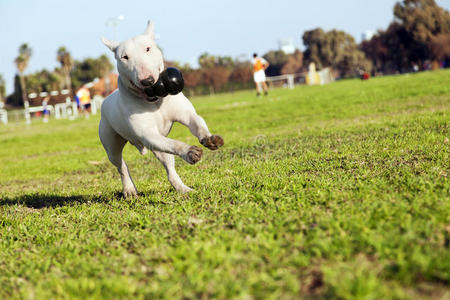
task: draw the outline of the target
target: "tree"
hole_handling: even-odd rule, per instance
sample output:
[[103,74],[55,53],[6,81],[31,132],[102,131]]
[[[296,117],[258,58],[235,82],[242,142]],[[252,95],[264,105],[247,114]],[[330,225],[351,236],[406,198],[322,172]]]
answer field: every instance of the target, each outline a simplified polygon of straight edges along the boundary
[[323,62],[325,59],[322,53],[322,49],[324,42],[326,38],[325,33],[322,28],[317,28],[312,30],[304,32],[302,39],[303,39],[303,43],[306,48],[304,55],[308,63],[314,62],[319,69],[324,68]]
[[28,102],[26,91],[26,87],[24,77],[24,72],[27,67],[32,54],[32,49],[27,45],[29,44],[23,43],[19,48],[19,54],[17,58],[16,56],[15,62],[18,70],[20,83],[20,87],[22,100],[22,104],[24,104]]
[[23,95],[20,81],[21,81],[19,76],[17,73],[14,78],[14,89],[12,94],[11,94],[6,97],[6,103],[13,106],[23,106],[24,104],[23,99]]
[[290,74],[300,72],[303,66],[303,53],[299,50],[297,48],[293,54],[287,54],[281,50],[274,50],[270,51],[263,55],[263,58],[269,62],[269,66],[266,70],[266,74],[269,76],[277,76],[283,74]]
[[327,67],[331,67],[344,77],[357,75],[359,70],[371,71],[371,63],[365,57],[364,53],[359,49],[354,39],[350,34],[337,30],[332,30],[328,32],[323,31],[320,27],[313,30],[304,32],[303,39],[304,44],[307,48],[305,52],[305,58],[308,63],[314,62],[319,69]]
[[73,60],[70,54],[67,49],[63,46],[61,46],[57,51],[57,60],[61,65],[61,69],[64,76],[65,82],[65,88],[70,89],[71,89],[71,78],[70,74],[73,64]]
[[362,43],[361,48],[369,59],[371,60],[378,70],[389,73],[410,71],[414,65],[422,67],[424,62],[430,59],[438,61],[447,60],[450,55],[449,34],[450,36],[450,17],[449,13],[437,5],[434,0],[403,0],[395,5],[394,10],[395,19],[385,31],[381,31],[370,40]]
[[409,33],[410,33],[415,41],[423,43],[428,43],[435,36],[439,34],[450,34],[450,15],[448,11],[438,6],[434,0],[404,0],[396,4],[394,8],[394,15],[397,20],[405,29]]
[[206,52],[199,56],[198,61],[199,64],[201,69],[206,69],[214,67],[216,64],[216,57],[211,55]]
[[361,42],[360,48],[365,54],[368,59],[371,60],[373,67],[376,71],[382,71],[386,65],[389,60],[390,50],[385,44],[382,34],[384,33],[380,32],[373,36],[371,40]]
[[281,70],[285,63],[288,61],[288,57],[283,51],[279,50],[274,50],[276,51],[270,51],[267,53],[263,55],[263,58],[267,60],[269,64],[269,66],[266,70],[266,74],[269,76],[276,76],[281,74]]
[[202,79],[203,83],[209,86],[210,92],[212,94],[216,91],[224,87],[227,82],[232,71],[234,67],[234,62],[231,57],[223,56],[214,56],[204,53],[199,57],[198,61],[201,68],[202,74]]
[[224,66],[219,65],[203,70],[203,80],[210,88],[210,93],[213,94],[220,89],[223,88],[228,81],[229,77],[232,71]]
[[195,69],[193,69],[189,67],[185,67],[181,69],[183,76],[185,84],[185,87],[189,89],[190,90],[190,94],[193,95],[193,89],[201,82],[202,78],[202,74],[201,70]]
[[445,61],[443,60],[449,61],[450,59],[450,34],[439,34],[433,37],[432,37],[429,43],[429,47],[431,52],[431,56],[434,60],[441,61]]
[[248,62],[238,62],[230,75],[230,79],[231,81],[243,84],[247,83],[251,81],[252,81],[253,75],[252,65],[251,63],[247,61]]
[[0,102],[4,102],[6,91],[6,86],[5,81],[2,75],[0,73]]
[[26,84],[28,90],[34,92],[47,92],[60,89],[61,83],[64,79],[55,71],[51,72],[45,69],[41,70],[34,73],[35,74],[30,74],[25,76],[25,80]]
[[113,67],[106,55],[103,55],[98,58],[87,58],[82,61],[75,61],[74,66],[72,70],[72,84],[74,89],[78,89],[84,84],[92,81],[96,78],[100,78],[104,76],[107,71],[112,71]]
[[201,80],[202,76],[201,71],[199,70],[192,69],[188,71],[183,73],[185,75],[183,75],[185,82],[186,87],[191,88],[192,88],[199,84]]
[[410,71],[413,63],[417,63],[421,66],[421,61],[427,57],[425,44],[417,43],[401,24],[397,22],[392,22],[386,31],[381,37],[382,41],[389,51],[387,68],[397,72],[405,72]]
[[[433,53],[436,54],[438,45],[436,43],[440,41],[445,42],[445,35],[450,34],[450,15],[448,11],[438,6],[434,0],[404,0],[395,5],[394,10],[394,15],[397,21],[404,29],[409,36],[409,45],[405,45],[409,48],[408,59],[421,65],[421,62],[427,59],[433,58]],[[437,35],[441,37],[436,39]]]
[[302,71],[303,63],[303,54],[300,50],[296,49],[294,53],[288,56],[288,58],[286,62],[280,70],[281,74],[294,74]]

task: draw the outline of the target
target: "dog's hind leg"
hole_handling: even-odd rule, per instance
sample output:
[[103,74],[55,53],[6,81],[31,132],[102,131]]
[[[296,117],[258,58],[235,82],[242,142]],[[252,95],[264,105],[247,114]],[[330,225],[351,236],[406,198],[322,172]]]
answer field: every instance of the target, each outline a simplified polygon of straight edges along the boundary
[[125,145],[127,141],[114,131],[114,130],[106,121],[102,119],[99,126],[99,133],[100,139],[107,153],[108,157],[110,161],[117,169],[121,177],[123,188],[123,195],[126,197],[133,196],[137,196],[137,190],[133,181],[131,177],[127,166],[122,156],[122,152]]
[[157,159],[161,162],[165,169],[166,170],[168,179],[171,184],[176,190],[178,192],[185,193],[191,191],[192,191],[192,189],[186,186],[182,181],[175,169],[175,162],[174,155],[167,153],[153,150],[155,151],[151,151],[153,152]]

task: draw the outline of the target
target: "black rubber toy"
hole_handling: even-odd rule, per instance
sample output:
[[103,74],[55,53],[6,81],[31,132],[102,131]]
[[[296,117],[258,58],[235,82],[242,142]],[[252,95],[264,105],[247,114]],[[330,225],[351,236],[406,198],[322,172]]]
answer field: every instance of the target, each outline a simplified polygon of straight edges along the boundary
[[184,86],[184,80],[182,75],[180,71],[175,68],[169,67],[161,73],[158,80],[155,84],[150,87],[144,89],[147,96],[153,98],[160,97],[164,97],[168,95],[175,95],[179,93],[183,90]]

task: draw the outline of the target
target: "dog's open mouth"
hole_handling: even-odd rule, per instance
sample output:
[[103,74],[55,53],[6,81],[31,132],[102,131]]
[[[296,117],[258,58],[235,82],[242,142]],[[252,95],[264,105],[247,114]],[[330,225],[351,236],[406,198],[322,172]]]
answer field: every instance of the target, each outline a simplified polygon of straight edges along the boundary
[[131,88],[138,96],[143,98],[148,101],[151,102],[157,101],[159,98],[155,96],[148,96],[146,92],[145,93],[145,88],[140,87],[137,85],[131,80],[129,80],[130,84],[131,84]]
[[138,86],[131,80],[129,80],[129,81],[131,85],[134,90],[142,93],[144,92],[143,88],[142,88]]

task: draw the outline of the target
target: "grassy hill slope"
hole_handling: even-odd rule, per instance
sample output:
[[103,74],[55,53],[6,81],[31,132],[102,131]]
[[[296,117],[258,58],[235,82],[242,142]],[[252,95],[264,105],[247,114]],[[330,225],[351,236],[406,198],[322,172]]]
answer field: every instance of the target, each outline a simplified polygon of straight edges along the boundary
[[[21,125],[0,126],[0,298],[173,298],[312,299],[322,298],[395,299],[438,299],[449,297],[450,265],[450,203],[448,182],[450,142],[450,71],[378,78],[369,81],[349,80],[323,86],[272,90],[268,97],[256,98],[253,92],[243,92],[191,99],[194,105],[207,122],[211,131],[223,136],[226,145],[218,152],[206,151],[200,164],[191,166],[177,158],[177,170],[184,182],[197,191],[188,195],[176,194],[167,181],[164,170],[151,153],[143,157],[131,146],[126,146],[125,157],[141,196],[136,199],[122,199],[119,175],[108,161],[97,135],[98,116],[73,121],[52,119],[47,125],[36,119],[31,126]],[[198,146],[198,141],[182,125],[176,125],[170,136]]]

